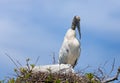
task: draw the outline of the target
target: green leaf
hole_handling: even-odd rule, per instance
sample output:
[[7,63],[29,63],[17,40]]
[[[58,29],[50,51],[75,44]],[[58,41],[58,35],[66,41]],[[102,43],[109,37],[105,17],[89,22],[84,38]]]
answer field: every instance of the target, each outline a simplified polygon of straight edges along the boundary
[[27,73],[25,76],[26,79],[30,77],[31,75],[31,73]]
[[94,74],[90,73],[86,73],[86,77],[90,80],[92,80],[92,79],[94,76]]
[[32,69],[36,66],[34,64],[30,64],[30,65],[32,68]]
[[8,83],[15,83],[15,82],[14,78],[13,78],[9,80]]
[[60,83],[60,80],[58,79],[54,82],[56,83]]

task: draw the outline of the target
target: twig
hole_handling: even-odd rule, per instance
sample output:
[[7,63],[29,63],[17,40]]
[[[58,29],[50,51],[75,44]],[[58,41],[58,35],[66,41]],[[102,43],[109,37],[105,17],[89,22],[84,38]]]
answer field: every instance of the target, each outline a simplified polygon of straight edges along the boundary
[[51,63],[55,64],[56,62],[55,53],[53,52],[52,56],[53,62]]
[[103,77],[104,75],[104,74],[100,67],[99,66],[98,70]]
[[114,69],[115,62],[115,58],[114,58],[111,71],[110,70],[109,76],[111,74]]
[[109,61],[107,61],[106,60],[103,66],[104,68],[105,66],[108,62]]
[[107,83],[115,80],[119,80],[118,79],[120,72],[120,68],[119,66],[117,73],[114,77],[110,78],[107,79],[102,81],[101,83]]
[[28,68],[28,71],[30,71],[30,67],[28,62],[29,62],[30,59],[28,59],[30,58],[26,59],[26,63],[28,64],[26,64]]
[[102,80],[96,75],[93,76],[99,81]]
[[14,64],[17,68],[18,69],[20,68],[18,66],[13,59],[6,53],[5,52],[6,57],[7,55],[8,57]]
[[92,67],[88,65],[88,66],[80,70],[80,71],[84,71],[90,67]]
[[40,57],[41,56],[38,56],[36,61],[35,64],[36,65]]
[[92,66],[87,65],[89,66],[87,66],[84,68],[79,70],[78,68],[77,73],[78,74],[84,75],[85,71],[86,70],[90,67]]
[[23,65],[17,60],[17,63],[21,66]]
[[98,70],[102,76],[101,75],[101,80],[105,79],[106,76],[101,68],[99,66]]

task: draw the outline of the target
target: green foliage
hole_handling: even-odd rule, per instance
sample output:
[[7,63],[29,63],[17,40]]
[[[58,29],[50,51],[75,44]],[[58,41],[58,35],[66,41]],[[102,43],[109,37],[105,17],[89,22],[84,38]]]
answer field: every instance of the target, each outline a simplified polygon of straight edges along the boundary
[[66,82],[67,83],[69,83],[67,79]]
[[62,82],[58,79],[54,81],[56,82],[54,83],[58,83]]
[[93,73],[87,73],[85,74],[86,78],[90,81],[87,83],[100,83],[100,81],[99,80],[95,80],[97,79],[95,78]]
[[94,76],[94,74],[90,73],[86,73],[85,76],[91,81]]
[[15,79],[13,78],[12,77],[9,81],[8,79],[8,83],[15,83]]
[[32,70],[35,66],[35,64],[30,64],[30,65],[32,68]]

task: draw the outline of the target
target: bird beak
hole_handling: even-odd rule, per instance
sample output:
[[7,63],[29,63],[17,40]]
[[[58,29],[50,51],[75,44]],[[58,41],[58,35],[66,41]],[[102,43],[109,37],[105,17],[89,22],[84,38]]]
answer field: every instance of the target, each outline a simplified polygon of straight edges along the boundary
[[80,23],[78,23],[77,26],[78,31],[79,35],[80,40],[81,38],[81,34],[80,27]]

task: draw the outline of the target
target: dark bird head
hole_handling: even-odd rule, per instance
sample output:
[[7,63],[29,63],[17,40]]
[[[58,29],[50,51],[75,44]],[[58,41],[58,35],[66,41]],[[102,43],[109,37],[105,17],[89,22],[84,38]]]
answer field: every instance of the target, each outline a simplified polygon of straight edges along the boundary
[[81,36],[80,25],[80,17],[78,16],[74,16],[72,23],[71,29],[72,28],[74,31],[76,28],[77,27],[80,38],[81,40]]

